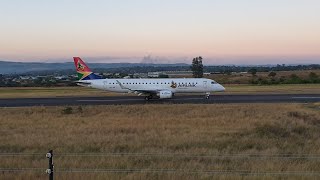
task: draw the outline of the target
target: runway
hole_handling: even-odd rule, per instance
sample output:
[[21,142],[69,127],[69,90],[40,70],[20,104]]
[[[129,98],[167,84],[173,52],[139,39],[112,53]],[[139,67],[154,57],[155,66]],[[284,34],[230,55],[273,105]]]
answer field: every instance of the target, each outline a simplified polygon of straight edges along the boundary
[[320,102],[320,94],[280,94],[276,95],[272,94],[262,94],[258,95],[214,95],[209,98],[211,99],[204,99],[204,96],[197,95],[177,96],[172,99],[155,99],[148,101],[144,100],[144,97],[140,96],[126,96],[92,97],[64,97],[42,98],[16,98],[0,99],[0,107],[15,107],[38,106],[51,106],[86,105],[114,105],[137,104],[202,104],[210,104],[233,103],[305,103]]

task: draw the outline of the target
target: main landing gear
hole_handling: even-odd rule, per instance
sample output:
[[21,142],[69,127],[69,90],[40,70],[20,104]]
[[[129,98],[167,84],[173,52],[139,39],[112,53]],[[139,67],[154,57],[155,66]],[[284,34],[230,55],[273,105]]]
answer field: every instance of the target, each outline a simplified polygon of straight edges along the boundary
[[205,99],[209,99],[210,97],[210,93],[208,91],[205,95]]
[[149,96],[145,96],[145,100],[148,101],[149,101],[149,100],[154,98],[154,96],[150,95]]

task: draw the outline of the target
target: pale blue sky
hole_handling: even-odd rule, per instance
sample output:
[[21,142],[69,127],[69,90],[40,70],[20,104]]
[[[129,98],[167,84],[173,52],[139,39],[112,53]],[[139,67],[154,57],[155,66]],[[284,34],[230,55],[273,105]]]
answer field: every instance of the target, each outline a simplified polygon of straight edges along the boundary
[[68,59],[73,56],[98,57],[120,57],[129,61],[138,61],[148,54],[158,57],[160,62],[163,56],[168,61],[178,59],[182,61],[200,55],[204,56],[212,63],[263,63],[268,59],[274,63],[279,60],[291,63],[320,63],[320,12],[320,0],[314,0],[186,0],[59,0],[1,0],[0,5],[0,21],[1,25],[0,38],[0,59],[34,61],[62,59]]

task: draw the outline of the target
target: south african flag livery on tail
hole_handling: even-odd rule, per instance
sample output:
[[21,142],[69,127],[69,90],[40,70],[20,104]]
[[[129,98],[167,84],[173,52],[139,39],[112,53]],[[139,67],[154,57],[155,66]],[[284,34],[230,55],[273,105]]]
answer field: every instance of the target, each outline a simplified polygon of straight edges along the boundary
[[87,80],[102,79],[102,77],[97,75],[93,73],[90,69],[81,59],[82,58],[76,57],[74,57],[74,62],[77,72],[77,73],[79,80]]

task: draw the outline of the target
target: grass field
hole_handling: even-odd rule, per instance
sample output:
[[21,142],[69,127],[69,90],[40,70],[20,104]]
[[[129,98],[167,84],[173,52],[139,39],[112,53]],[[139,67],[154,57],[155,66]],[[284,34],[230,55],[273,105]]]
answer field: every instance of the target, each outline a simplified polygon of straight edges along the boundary
[[[210,78],[214,79],[219,82],[224,83],[228,83],[235,84],[233,83],[245,84],[250,83],[253,77],[250,73],[244,74],[239,73],[235,73],[235,74],[228,75],[224,74],[215,74],[207,76],[206,78]],[[277,80],[279,80],[279,78],[290,79],[290,77],[293,73],[294,74],[303,79],[307,79],[309,78],[309,74],[312,72],[317,74],[320,75],[320,70],[305,70],[301,71],[278,71],[276,72],[277,74],[275,78]],[[268,76],[270,72],[258,72],[256,75],[256,79],[260,78],[263,79],[271,79]]]
[[[40,87],[36,87],[34,88],[0,88],[0,98],[15,98],[38,97],[51,97],[74,96],[114,96],[125,95],[130,96],[133,94],[121,94],[109,92],[102,91],[100,90],[82,87],[54,87],[50,88]],[[320,84],[304,84],[302,85],[270,85],[266,86],[250,85],[225,85],[226,89],[226,92],[222,92],[217,94],[264,94],[262,93],[283,94],[320,94]]]
[[[6,157],[0,155],[0,168],[44,168],[38,172],[32,172],[0,173],[0,179],[43,179],[48,177],[43,173],[47,166],[47,160],[44,155],[49,149],[53,149],[56,155],[54,161],[56,170],[67,168],[96,169],[163,169],[172,170],[183,169],[187,172],[144,173],[135,172],[130,173],[55,173],[56,179],[210,179],[214,177],[222,179],[246,179],[248,176],[235,174],[223,175],[212,175],[200,173],[185,173],[196,171],[218,170],[237,171],[244,170],[249,173],[258,172],[290,172],[286,175],[250,176],[251,179],[271,179],[275,178],[306,179],[320,177],[308,176],[292,175],[291,172],[320,172],[320,104],[283,104],[199,105],[152,105],[130,106],[97,106],[73,107],[72,112],[66,112],[64,107],[0,108],[0,115],[0,153],[44,153],[39,156]],[[58,154],[64,153],[153,153],[168,154],[173,153],[193,155],[188,157],[180,156],[94,156],[84,157],[76,156],[66,157]],[[236,155],[237,153],[243,155],[238,157],[219,157],[219,155]],[[200,157],[199,155],[210,155],[213,157]],[[253,158],[253,153],[262,158]],[[307,156],[303,158],[293,158],[296,156]],[[280,154],[280,158],[272,157]]]
[[[234,73],[229,75],[227,74],[213,74],[205,75],[204,77],[206,78],[213,79],[223,84],[247,84],[251,82],[253,78],[251,74],[249,73]],[[291,74],[294,74],[303,79],[307,79],[309,78],[309,74],[312,72],[320,76],[320,70],[299,70],[295,71],[276,71],[276,75],[273,79],[279,80],[279,78],[290,79]],[[261,78],[262,79],[271,79],[268,76],[270,72],[258,72],[256,75],[255,79]],[[184,77],[189,78],[193,76],[191,75],[177,75],[174,77],[178,77],[182,78]]]

